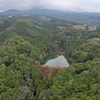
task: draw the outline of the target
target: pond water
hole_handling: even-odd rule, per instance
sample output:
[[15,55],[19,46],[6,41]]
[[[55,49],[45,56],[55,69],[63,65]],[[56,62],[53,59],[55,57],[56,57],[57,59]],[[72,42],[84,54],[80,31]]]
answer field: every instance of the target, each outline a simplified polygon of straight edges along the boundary
[[63,55],[60,55],[55,58],[47,61],[44,65],[45,66],[47,66],[58,67],[56,66],[61,67],[68,67],[69,65],[66,59]]

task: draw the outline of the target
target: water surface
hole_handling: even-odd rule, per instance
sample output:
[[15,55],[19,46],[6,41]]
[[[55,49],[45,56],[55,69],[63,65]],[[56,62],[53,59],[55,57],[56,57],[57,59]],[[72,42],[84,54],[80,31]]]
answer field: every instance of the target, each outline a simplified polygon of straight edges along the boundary
[[66,59],[63,55],[61,55],[53,59],[47,61],[46,64],[43,65],[45,66],[48,65],[46,66],[58,67],[56,66],[61,67],[68,67],[69,65]]

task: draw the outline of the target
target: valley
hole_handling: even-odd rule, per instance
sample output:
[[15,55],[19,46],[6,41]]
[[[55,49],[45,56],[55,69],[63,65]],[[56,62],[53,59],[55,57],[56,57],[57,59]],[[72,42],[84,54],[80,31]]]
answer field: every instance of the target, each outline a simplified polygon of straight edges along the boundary
[[[88,28],[93,26],[89,25],[87,29],[87,25],[82,24],[74,22],[63,20],[51,17],[38,15],[30,15],[30,16],[19,14],[20,15],[15,15],[12,17],[8,17],[5,15],[1,15],[5,17],[0,17],[0,100],[99,100],[100,98],[100,29],[99,27],[93,28]],[[64,56],[67,60],[70,66],[66,68],[64,66],[63,68],[55,66],[56,67],[47,66],[43,66],[44,64],[44,59],[51,55],[56,56],[55,54],[60,54]],[[53,57],[49,58],[45,61],[46,62],[52,58]]]

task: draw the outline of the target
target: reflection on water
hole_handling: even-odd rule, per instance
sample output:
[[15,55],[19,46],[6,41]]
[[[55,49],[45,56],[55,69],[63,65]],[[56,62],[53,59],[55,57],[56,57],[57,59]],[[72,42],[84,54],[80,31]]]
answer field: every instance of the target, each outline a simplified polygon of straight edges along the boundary
[[67,61],[63,55],[59,56],[57,58],[46,61],[48,62],[43,66],[47,66],[46,65],[48,66],[57,67],[57,66],[60,67],[68,67],[69,65]]

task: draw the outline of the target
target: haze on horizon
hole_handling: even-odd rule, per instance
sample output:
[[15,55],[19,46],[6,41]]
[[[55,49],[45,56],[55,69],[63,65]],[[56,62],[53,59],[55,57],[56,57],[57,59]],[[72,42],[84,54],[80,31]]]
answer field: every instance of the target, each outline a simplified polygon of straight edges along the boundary
[[1,12],[11,9],[23,10],[27,10],[36,8],[47,9],[53,10],[68,11],[83,12],[96,12],[100,13],[100,0],[0,0],[0,12]]

